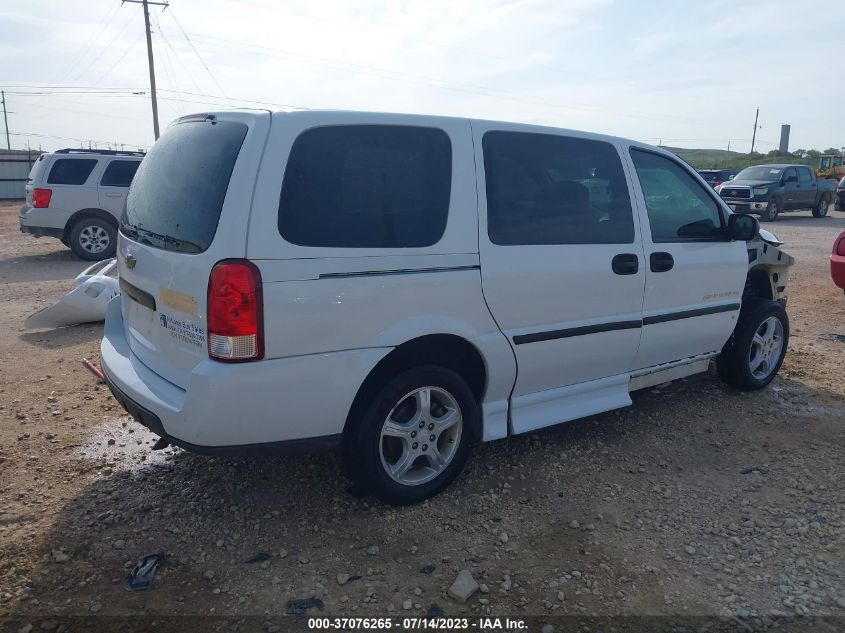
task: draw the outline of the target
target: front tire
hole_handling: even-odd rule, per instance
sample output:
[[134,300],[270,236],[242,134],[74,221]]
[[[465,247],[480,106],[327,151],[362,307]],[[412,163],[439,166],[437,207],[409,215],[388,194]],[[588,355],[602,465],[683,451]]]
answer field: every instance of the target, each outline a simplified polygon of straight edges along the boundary
[[463,469],[480,424],[479,408],[473,393],[462,377],[452,371],[438,366],[428,365],[408,370],[395,377],[380,390],[359,420],[351,420],[344,438],[344,457],[348,470],[359,486],[387,503],[402,505],[420,502],[438,493],[451,483]]
[[820,199],[818,204],[812,211],[814,217],[821,218],[825,217],[827,215],[829,207],[829,200],[827,194],[823,194]]
[[779,202],[775,199],[769,200],[769,202],[765,210],[760,214],[761,220],[769,222],[775,221],[780,211],[780,207]]
[[95,217],[87,217],[76,221],[70,230],[69,245],[74,254],[83,259],[91,261],[99,261],[114,257],[117,241],[117,232],[114,226],[108,221]]
[[789,337],[789,322],[787,314],[782,304],[778,302],[756,298],[751,298],[744,301],[734,333],[724,347],[717,361],[717,370],[720,377],[725,383],[744,391],[761,389],[771,382],[780,368],[786,353]]

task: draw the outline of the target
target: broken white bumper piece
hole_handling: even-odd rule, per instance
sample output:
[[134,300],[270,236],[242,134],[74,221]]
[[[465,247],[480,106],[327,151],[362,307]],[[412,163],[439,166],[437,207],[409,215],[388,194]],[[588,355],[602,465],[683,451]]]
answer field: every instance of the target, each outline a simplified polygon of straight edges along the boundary
[[36,312],[27,318],[24,325],[27,329],[54,328],[92,322],[99,322],[105,319],[107,303],[120,292],[117,276],[117,259],[111,259],[95,263],[74,278],[73,287],[62,299],[50,306]]

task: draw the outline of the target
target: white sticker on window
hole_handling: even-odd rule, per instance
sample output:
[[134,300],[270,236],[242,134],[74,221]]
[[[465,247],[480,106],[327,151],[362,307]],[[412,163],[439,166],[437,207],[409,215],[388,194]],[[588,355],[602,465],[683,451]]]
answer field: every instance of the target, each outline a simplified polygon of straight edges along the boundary
[[779,170],[777,169],[771,169],[770,172],[771,174],[775,174],[779,173]]

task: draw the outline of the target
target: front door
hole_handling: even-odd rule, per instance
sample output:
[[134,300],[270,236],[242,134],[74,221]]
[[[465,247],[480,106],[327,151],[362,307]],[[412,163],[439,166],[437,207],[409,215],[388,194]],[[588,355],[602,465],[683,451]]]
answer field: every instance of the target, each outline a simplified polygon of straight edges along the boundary
[[679,161],[664,154],[632,147],[630,156],[637,178],[638,199],[644,231],[645,269],[646,283],[643,307],[643,326],[642,339],[632,367],[633,371],[721,350],[734,328],[739,311],[748,263],[746,243],[724,241],[720,229],[726,224],[724,208],[712,190]]
[[118,220],[121,216],[129,187],[141,160],[133,160],[115,159],[110,161],[104,170],[98,186],[98,194],[100,206],[114,215]]
[[627,373],[639,345],[645,272],[638,227],[633,217],[628,184],[617,147],[606,140],[511,130],[500,124],[473,122],[479,185],[480,251],[483,291],[492,314],[512,345],[519,369],[511,400],[511,432],[518,433],[629,404]]
[[810,208],[815,207],[817,191],[817,185],[808,167],[797,167],[798,181],[801,203],[800,208]]
[[804,200],[796,169],[793,167],[785,169],[782,175],[783,188],[784,192],[783,196],[784,206],[784,210],[789,210],[802,208]]

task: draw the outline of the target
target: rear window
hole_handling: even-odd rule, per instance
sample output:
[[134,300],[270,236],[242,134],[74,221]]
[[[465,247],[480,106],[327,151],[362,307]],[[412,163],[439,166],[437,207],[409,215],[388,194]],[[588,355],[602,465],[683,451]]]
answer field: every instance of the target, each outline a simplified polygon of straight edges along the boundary
[[245,124],[227,121],[212,122],[207,120],[200,122],[187,122],[170,127],[155,144],[140,165],[130,188],[120,230],[132,239],[167,250],[186,252],[201,252],[209,247],[214,237],[233,168],[248,129]]
[[280,199],[278,225],[280,235],[289,242],[303,246],[367,248],[421,247],[433,245],[443,236],[447,221],[451,183],[451,142],[443,130],[421,127],[382,125],[322,126],[305,131],[294,142],[287,165]]
[[48,177],[47,183],[61,185],[84,185],[97,163],[97,159],[57,159],[53,164]]
[[129,187],[136,172],[140,164],[140,161],[118,160],[113,160],[106,168],[100,182],[101,186],[125,187]]

